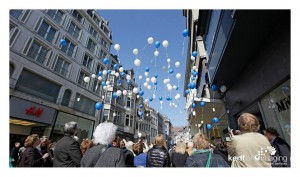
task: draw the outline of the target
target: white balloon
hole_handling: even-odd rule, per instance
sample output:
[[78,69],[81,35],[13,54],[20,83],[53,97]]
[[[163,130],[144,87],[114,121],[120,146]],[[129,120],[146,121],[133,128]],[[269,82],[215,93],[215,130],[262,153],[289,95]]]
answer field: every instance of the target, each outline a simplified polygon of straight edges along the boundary
[[115,74],[116,77],[119,77],[120,74],[117,72]]
[[106,82],[107,87],[110,83],[110,81],[106,81]]
[[151,88],[151,85],[148,85],[147,88],[149,90],[151,90],[152,86]]
[[120,71],[122,73],[124,70],[123,66],[122,68],[121,66],[119,69],[119,73]]
[[141,74],[139,77],[139,80],[143,79],[142,78]]
[[167,71],[167,70],[166,66],[164,66],[162,67],[163,71]]
[[167,80],[167,83],[171,82],[170,81],[169,77]]
[[175,85],[174,84],[173,89],[176,90],[177,86]]
[[147,41],[149,43],[147,44],[152,44],[154,40],[152,37],[149,37]]
[[103,89],[106,90],[107,90],[107,86],[103,86]]
[[163,104],[163,101],[160,101],[160,104]]
[[103,70],[103,75],[107,75],[107,70]]
[[119,44],[115,44],[114,47],[115,50],[119,51],[120,49],[120,45]]
[[137,95],[137,98],[141,97],[139,96],[141,95]]
[[131,80],[131,76],[130,75],[126,75],[126,78],[127,80]]
[[135,65],[135,66],[139,67],[141,65],[141,61],[139,59],[135,59],[134,63]]
[[195,57],[193,56],[191,56],[191,60],[194,61],[195,59]]
[[90,82],[90,77],[85,77],[84,80],[84,82],[88,82],[86,83]]
[[100,77],[99,75],[98,80],[101,81],[102,79],[101,75]]
[[155,51],[154,54],[157,58],[159,55],[159,51]]
[[181,77],[181,75],[182,74],[178,73],[177,72],[176,77],[179,81]]
[[139,92],[138,88],[134,87],[136,88],[133,88],[133,93],[137,94]]
[[92,78],[95,78],[97,76],[94,74],[92,74]]
[[198,68],[195,66],[193,66],[193,70],[196,70]]
[[175,67],[178,67],[176,68],[180,67],[180,62],[177,61],[175,64]]
[[152,83],[156,82],[156,78],[154,77],[152,77],[151,80]]
[[138,133],[138,137],[141,138],[142,137],[142,133]]
[[117,93],[118,96],[121,96],[122,95],[122,91],[120,90],[118,90]]
[[165,39],[162,43],[163,47],[167,48],[168,46],[168,41],[166,40]]
[[168,83],[167,86],[168,87],[172,85]]
[[220,91],[223,93],[225,93],[227,89],[228,88],[224,85],[223,84],[220,88]]
[[170,84],[168,87],[168,91],[171,91],[172,90],[172,86]]
[[127,93],[127,90],[123,90],[123,95],[127,95],[128,91]]
[[134,50],[133,48],[133,53],[134,55],[138,55],[138,49],[136,47]]
[[149,83],[150,82],[150,78],[146,78],[146,82]]
[[167,84],[167,79],[164,79],[163,83],[166,84]]
[[177,105],[174,105],[175,108],[177,108]]
[[144,100],[145,103],[149,103],[149,100],[147,99]]
[[149,75],[149,73],[147,72],[145,72],[145,76],[148,77]]
[[171,61],[171,59],[167,59],[167,62],[170,63]]
[[144,84],[144,88],[145,86],[147,89],[148,83],[146,81]]

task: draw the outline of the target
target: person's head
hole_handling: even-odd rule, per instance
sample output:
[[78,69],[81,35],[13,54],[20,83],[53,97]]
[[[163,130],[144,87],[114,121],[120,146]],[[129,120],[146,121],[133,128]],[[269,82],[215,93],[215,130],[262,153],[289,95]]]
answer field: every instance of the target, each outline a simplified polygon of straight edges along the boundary
[[260,126],[259,122],[256,116],[252,114],[248,113],[243,113],[238,119],[238,124],[240,128],[241,131],[244,132],[257,132],[259,130]]
[[19,142],[15,142],[15,147],[18,148],[20,147],[20,143]]
[[143,143],[141,142],[139,142],[133,145],[133,151],[135,155],[139,155],[139,154],[143,153]]
[[112,146],[115,147],[120,148],[120,144],[121,140],[119,136],[117,134],[112,142]]
[[184,154],[186,151],[186,145],[183,141],[179,141],[176,143],[175,152],[177,153]]
[[93,134],[94,140],[94,144],[96,144],[109,145],[114,139],[116,134],[117,126],[110,122],[104,122],[100,124],[96,127],[96,128]]
[[164,137],[164,135],[160,134],[158,134],[155,138],[154,143],[155,145],[159,145],[165,147],[167,149],[166,141]]
[[194,145],[193,142],[189,141],[187,144],[187,147],[191,149],[192,149]]
[[77,123],[73,121],[69,122],[68,122],[64,125],[64,129],[63,130],[65,134],[68,134],[72,136],[76,134],[77,127]]
[[92,141],[87,139],[83,139],[82,143],[81,143],[80,147],[82,154],[83,156],[87,150],[92,147],[93,147],[93,142]]
[[26,147],[34,147],[34,148],[40,144],[40,140],[38,135],[36,134],[31,134],[33,135],[29,135],[26,139],[24,144],[25,146]]
[[121,139],[120,144],[120,148],[126,148],[125,145],[125,144]]
[[131,150],[132,152],[133,148],[133,142],[131,141],[127,141],[125,144],[125,146],[127,150]]
[[203,134],[197,133],[193,138],[194,147],[197,149],[208,149],[209,147],[209,142],[207,136]]
[[267,138],[270,142],[274,137],[280,136],[279,135],[279,134],[275,128],[270,127],[264,130],[264,134]]

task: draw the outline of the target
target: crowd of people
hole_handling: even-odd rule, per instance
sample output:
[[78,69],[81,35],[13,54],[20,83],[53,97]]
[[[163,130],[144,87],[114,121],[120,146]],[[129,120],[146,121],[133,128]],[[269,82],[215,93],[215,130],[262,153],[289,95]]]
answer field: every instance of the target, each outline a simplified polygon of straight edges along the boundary
[[105,122],[98,125],[94,131],[92,140],[87,139],[83,139],[80,145],[76,136],[77,126],[77,122],[69,122],[64,125],[64,137],[57,142],[53,143],[45,136],[40,138],[37,134],[33,134],[27,137],[23,147],[20,147],[20,143],[16,142],[10,154],[10,166],[13,167],[290,167],[290,146],[282,139],[274,128],[268,128],[264,130],[264,134],[258,133],[260,126],[257,117],[248,113],[244,113],[238,119],[238,124],[240,128],[238,136],[231,133],[231,141],[227,143],[221,141],[218,143],[212,144],[206,135],[199,133],[195,134],[190,142],[178,141],[168,150],[164,135],[158,134],[153,142],[149,146],[141,139],[136,142],[123,140],[116,134],[117,126],[110,122]]

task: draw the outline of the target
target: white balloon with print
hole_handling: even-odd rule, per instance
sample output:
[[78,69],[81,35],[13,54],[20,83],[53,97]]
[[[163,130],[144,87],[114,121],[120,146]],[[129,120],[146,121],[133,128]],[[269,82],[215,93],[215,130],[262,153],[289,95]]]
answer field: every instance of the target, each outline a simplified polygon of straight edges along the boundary
[[115,50],[119,51],[120,49],[120,45],[119,44],[115,44],[114,47]]
[[135,66],[139,67],[141,65],[141,61],[139,59],[135,59],[134,64]]
[[181,78],[181,74],[179,73],[178,74],[177,72],[176,77],[179,81]]
[[157,58],[159,55],[159,51],[155,51],[154,54]]
[[143,78],[140,74],[139,79],[140,80]]
[[178,67],[176,68],[180,67],[180,62],[178,61],[176,62],[175,63],[175,67]]
[[152,77],[151,80],[152,83],[155,83],[156,82],[156,78],[154,77]]

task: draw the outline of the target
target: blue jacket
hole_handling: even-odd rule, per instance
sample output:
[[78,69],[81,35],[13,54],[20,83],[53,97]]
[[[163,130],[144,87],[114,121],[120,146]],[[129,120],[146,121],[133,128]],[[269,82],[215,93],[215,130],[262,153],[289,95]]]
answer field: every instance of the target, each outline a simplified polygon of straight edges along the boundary
[[139,155],[134,157],[134,166],[137,166],[135,167],[140,166],[146,167],[147,153],[143,153],[139,154]]
[[[207,162],[208,160],[209,152],[204,152],[206,153],[194,153],[186,159],[185,167],[206,167]],[[211,157],[211,163],[210,167],[229,167],[227,163],[220,155],[216,154],[213,153]]]

